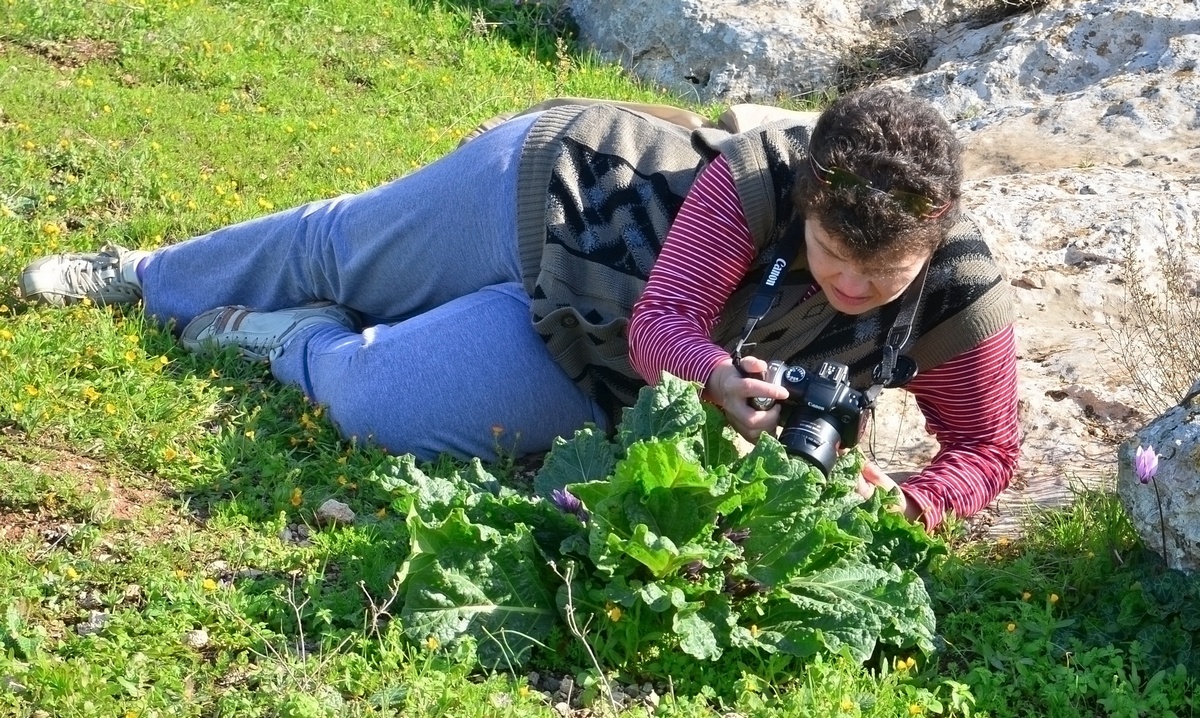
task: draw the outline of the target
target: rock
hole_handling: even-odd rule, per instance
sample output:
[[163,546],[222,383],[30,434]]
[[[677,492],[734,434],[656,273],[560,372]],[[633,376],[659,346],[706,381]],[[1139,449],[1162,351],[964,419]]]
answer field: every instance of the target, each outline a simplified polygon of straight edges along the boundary
[[24,694],[27,690],[26,686],[10,676],[5,675],[0,677],[0,689],[4,690],[13,694],[18,695]]
[[605,59],[618,61],[646,81],[700,99],[748,100],[807,94],[834,78],[843,55],[860,42],[867,24],[852,9],[853,2],[810,3],[801,12],[778,0],[570,0],[566,6],[578,25],[581,39]]
[[[1200,408],[1188,401],[1163,413],[1121,446],[1118,455],[1117,490],[1133,524],[1147,547],[1162,556],[1170,568],[1191,572],[1200,568],[1200,496],[1195,479],[1200,462]],[[1159,455],[1157,471],[1150,483],[1143,484],[1136,475],[1133,465],[1136,449],[1140,446],[1149,447]]]
[[184,635],[183,640],[184,644],[193,649],[201,649],[208,645],[209,641],[209,636],[206,630],[204,628],[188,631]]
[[80,591],[77,595],[77,605],[81,608],[88,610],[98,609],[103,607],[103,602],[98,592],[94,590],[89,591]]
[[558,688],[558,693],[569,699],[572,697],[575,691],[575,686],[574,679],[570,676],[564,676],[561,681]]
[[122,602],[136,602],[141,600],[143,592],[141,586],[137,584],[128,584],[124,589],[122,593]]
[[570,715],[571,710],[569,705],[565,702],[559,702],[554,704],[553,708],[556,713],[564,718]]
[[323,526],[345,526],[354,523],[354,511],[350,510],[349,506],[331,497],[317,509],[317,523]]
[[75,625],[75,630],[78,635],[84,636],[93,635],[100,632],[111,619],[108,614],[98,611],[90,611],[87,621]]

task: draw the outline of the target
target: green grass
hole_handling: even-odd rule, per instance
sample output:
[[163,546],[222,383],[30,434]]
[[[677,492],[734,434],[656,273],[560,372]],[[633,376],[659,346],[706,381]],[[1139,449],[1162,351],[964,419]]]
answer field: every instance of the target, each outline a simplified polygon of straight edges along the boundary
[[[23,264],[49,252],[92,249],[107,241],[148,249],[309,200],[371,187],[450,151],[482,119],[559,94],[684,103],[575,52],[551,5],[535,3],[252,0],[3,0],[0,20],[0,716],[554,715],[524,676],[478,676],[470,656],[403,642],[384,606],[407,547],[405,525],[370,476],[384,458],[376,449],[341,442],[325,416],[258,366],[192,357],[138,311],[33,308],[18,304],[13,284]],[[879,659],[863,667],[833,656],[768,684],[735,664],[698,667],[700,680],[660,691],[660,715],[901,716],[1192,716],[1199,595],[1195,582],[1163,569],[1138,543],[1113,495],[1087,494],[1069,511],[1042,516],[1022,543],[956,542],[950,557],[929,575],[943,642],[937,654],[896,665]],[[359,516],[354,526],[298,533],[328,497],[347,502]],[[546,653],[540,659],[543,672],[585,674],[588,666]],[[506,462],[497,472],[516,481],[517,468]]]

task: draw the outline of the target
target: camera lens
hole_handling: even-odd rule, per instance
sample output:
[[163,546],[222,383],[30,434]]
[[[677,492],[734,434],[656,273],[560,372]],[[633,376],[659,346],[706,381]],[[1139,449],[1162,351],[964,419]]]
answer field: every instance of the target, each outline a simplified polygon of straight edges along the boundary
[[779,439],[788,453],[799,457],[820,469],[825,476],[829,475],[836,461],[840,435],[834,418],[826,414],[813,417],[798,410],[781,432]]

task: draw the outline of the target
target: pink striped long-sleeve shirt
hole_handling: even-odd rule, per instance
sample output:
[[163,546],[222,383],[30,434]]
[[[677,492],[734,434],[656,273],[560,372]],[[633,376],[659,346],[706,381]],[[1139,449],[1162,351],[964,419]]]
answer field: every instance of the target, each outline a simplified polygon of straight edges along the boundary
[[[700,173],[671,227],[645,289],[635,307],[629,329],[630,358],[635,369],[651,384],[663,371],[704,384],[713,370],[729,353],[709,338],[724,305],[754,259],[755,251],[727,162],[719,156]],[[926,429],[938,439],[940,450],[926,468],[900,485],[909,502],[920,507],[922,520],[930,529],[939,524],[948,510],[963,518],[980,510],[1007,486],[1015,466],[1019,445],[1017,407],[1015,339],[1011,325],[990,336],[974,348],[918,375],[904,388],[913,394],[926,420]]]

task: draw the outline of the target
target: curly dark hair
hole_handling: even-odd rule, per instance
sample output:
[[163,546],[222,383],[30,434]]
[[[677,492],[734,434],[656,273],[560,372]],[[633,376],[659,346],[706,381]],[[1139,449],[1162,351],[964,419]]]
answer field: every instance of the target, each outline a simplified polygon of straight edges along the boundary
[[[838,99],[820,115],[796,187],[795,201],[807,217],[813,217],[847,249],[851,259],[869,267],[886,266],[899,257],[933,250],[943,242],[957,218],[962,178],[962,147],[948,122],[934,106],[892,87],[873,87],[854,92]],[[870,187],[850,182],[830,181],[821,168],[841,170],[865,181]],[[915,210],[911,201],[914,195],[928,199],[927,212]],[[886,192],[894,190],[907,194],[898,199]]]

